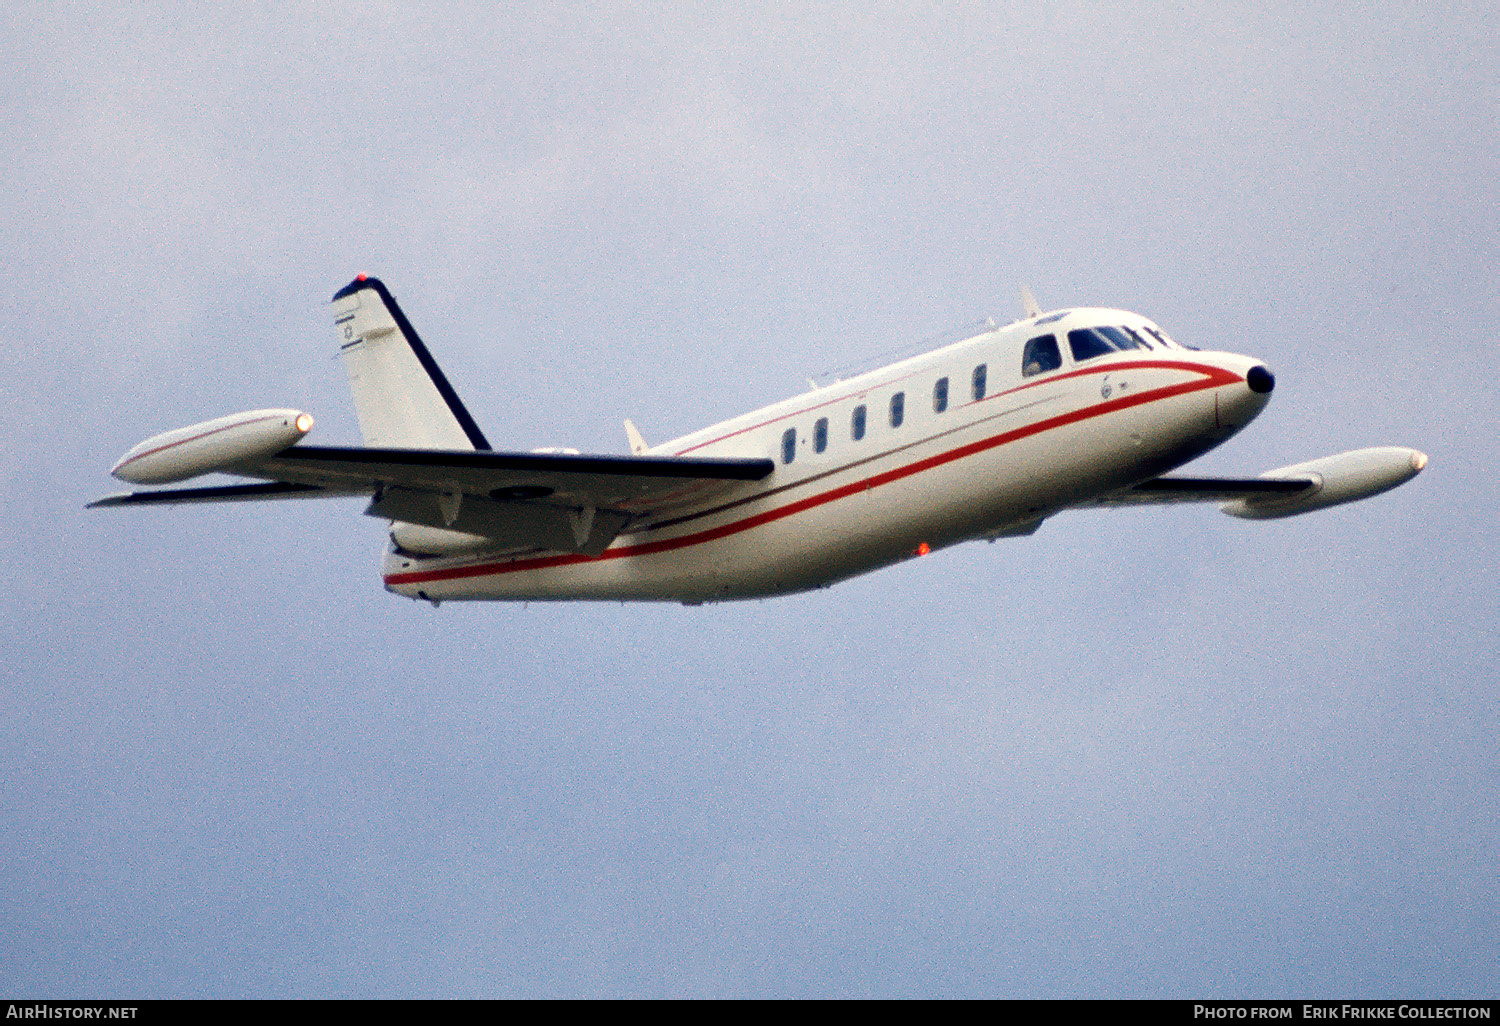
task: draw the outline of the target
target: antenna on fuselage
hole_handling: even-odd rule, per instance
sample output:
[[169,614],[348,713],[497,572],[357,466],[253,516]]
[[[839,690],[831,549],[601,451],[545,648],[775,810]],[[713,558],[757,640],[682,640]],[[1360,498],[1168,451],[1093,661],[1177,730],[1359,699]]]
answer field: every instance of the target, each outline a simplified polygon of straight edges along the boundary
[[633,455],[641,455],[649,451],[649,446],[636,426],[631,420],[627,419],[623,422],[631,450]]
[[1029,319],[1039,316],[1042,312],[1029,286],[1022,284],[1020,288],[1020,297],[1025,317]]

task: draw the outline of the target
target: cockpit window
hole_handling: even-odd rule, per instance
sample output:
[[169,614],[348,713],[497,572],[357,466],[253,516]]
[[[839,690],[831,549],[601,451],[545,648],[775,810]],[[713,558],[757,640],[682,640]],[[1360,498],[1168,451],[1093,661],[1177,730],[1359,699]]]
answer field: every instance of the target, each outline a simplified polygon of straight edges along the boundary
[[1148,342],[1137,332],[1133,329],[1127,326],[1123,326],[1122,329],[1143,348],[1150,350],[1155,348]]
[[1094,329],[1104,334],[1114,343],[1117,349],[1126,350],[1148,348],[1119,328],[1104,326]]
[[1105,336],[1093,329],[1086,328],[1071,330],[1067,336],[1074,361],[1083,361],[1105,355],[1115,350],[1113,343]]
[[1056,337],[1050,334],[1033,338],[1025,344],[1022,357],[1023,377],[1032,376],[1061,367],[1062,360]]

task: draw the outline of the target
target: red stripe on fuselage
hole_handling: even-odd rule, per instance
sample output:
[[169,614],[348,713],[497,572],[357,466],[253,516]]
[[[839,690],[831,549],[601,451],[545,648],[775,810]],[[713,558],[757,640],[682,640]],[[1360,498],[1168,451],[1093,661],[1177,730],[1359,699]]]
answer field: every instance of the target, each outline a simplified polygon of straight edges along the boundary
[[[1005,432],[784,505],[713,528],[675,538],[611,548],[598,556],[567,554],[426,571],[390,574],[383,579],[388,586],[484,576],[654,554],[713,541],[757,527],[1011,442],[1113,412],[1243,380],[1240,376],[1222,369],[1196,364],[1154,361],[1133,361],[1109,366],[1076,371],[1033,384],[1045,384],[1083,375],[1108,373],[1129,369],[1180,369],[1202,374],[1205,379],[1159,388],[1100,403]],[[995,395],[1009,394],[1033,386],[1029,384]]]
[[[680,456],[783,421],[802,417],[814,411],[859,397],[863,398],[871,392],[882,390],[924,373],[924,369],[916,369],[902,376],[848,392],[835,398],[794,410],[687,447],[673,454]],[[990,401],[1028,389],[1052,384],[1075,377],[1135,368],[1180,369],[1200,372],[1204,370],[1201,365],[1177,361],[1151,360],[1136,360],[1111,365],[1107,368],[1096,366],[1048,376],[956,406],[955,410]]]

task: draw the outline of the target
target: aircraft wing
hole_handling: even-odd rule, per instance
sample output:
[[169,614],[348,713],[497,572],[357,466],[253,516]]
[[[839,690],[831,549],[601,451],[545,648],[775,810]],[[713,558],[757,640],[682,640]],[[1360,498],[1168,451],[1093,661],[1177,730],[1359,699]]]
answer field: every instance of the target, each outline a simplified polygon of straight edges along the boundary
[[1075,508],[1132,506],[1261,499],[1283,499],[1295,496],[1315,487],[1315,481],[1309,477],[1293,479],[1256,479],[1161,477],[1078,504]]
[[336,491],[312,485],[282,483],[276,482],[263,484],[157,490],[144,492],[122,493],[103,497],[87,504],[88,509],[135,505],[173,505],[187,503],[250,501],[273,499],[350,496],[367,493],[360,491]]
[[89,505],[99,507],[359,495],[373,497],[366,514],[441,530],[479,536],[500,546],[557,549],[597,554],[630,523],[729,491],[741,483],[762,480],[775,468],[770,459],[708,458],[314,446],[295,445],[276,454],[222,466],[224,472],[261,479],[267,484],[148,491],[107,497]]
[[1420,472],[1429,460],[1423,452],[1403,447],[1379,447],[1352,451],[1273,470],[1249,479],[1173,477],[1159,477],[1077,504],[1076,508],[1130,506],[1218,501],[1224,513],[1247,519],[1269,519],[1289,516],[1369,497],[1402,484]]

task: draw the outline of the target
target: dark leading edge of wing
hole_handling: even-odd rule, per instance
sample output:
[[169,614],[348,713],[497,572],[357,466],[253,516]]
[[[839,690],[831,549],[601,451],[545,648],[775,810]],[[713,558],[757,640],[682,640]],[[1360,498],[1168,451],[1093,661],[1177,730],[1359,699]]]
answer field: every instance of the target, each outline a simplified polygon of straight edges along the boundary
[[351,494],[312,485],[273,482],[261,484],[162,490],[112,495],[88,503],[86,509],[131,505],[171,504],[197,502],[247,501],[286,498],[312,497],[317,494],[335,497]]
[[767,477],[775,467],[773,461],[764,458],[658,457],[482,451],[322,447],[296,445],[267,460],[265,466],[300,464],[381,464],[548,473],[599,474],[642,477],[756,481]]

